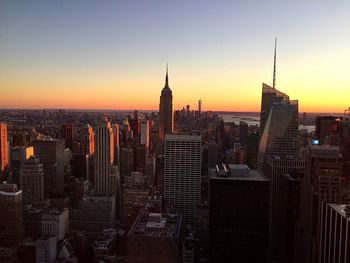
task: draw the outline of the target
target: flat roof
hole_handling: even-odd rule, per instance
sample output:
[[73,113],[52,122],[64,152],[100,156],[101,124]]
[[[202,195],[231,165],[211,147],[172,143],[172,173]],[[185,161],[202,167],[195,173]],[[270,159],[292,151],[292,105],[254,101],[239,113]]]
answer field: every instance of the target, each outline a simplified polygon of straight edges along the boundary
[[253,169],[249,169],[248,176],[234,176],[230,175],[230,173],[226,176],[218,176],[218,174],[216,173],[211,174],[210,179],[224,180],[243,181],[270,181],[267,177],[257,170]]
[[170,214],[150,213],[145,211],[141,211],[134,223],[128,234],[128,235],[137,236],[152,237],[177,238],[179,237],[181,224],[181,216],[177,214]]

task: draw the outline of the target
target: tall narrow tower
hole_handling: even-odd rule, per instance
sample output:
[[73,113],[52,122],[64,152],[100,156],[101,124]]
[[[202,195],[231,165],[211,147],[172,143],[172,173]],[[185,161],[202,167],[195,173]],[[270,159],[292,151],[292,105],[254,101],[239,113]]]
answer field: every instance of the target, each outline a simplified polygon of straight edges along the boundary
[[108,179],[110,175],[114,159],[114,143],[113,130],[110,122],[107,118],[103,118],[98,125],[96,130],[95,143],[95,154],[94,158],[95,164],[95,175],[94,173],[95,178],[94,183],[95,181],[95,192],[108,192],[109,190]]
[[165,85],[161,92],[159,110],[159,138],[164,141],[164,135],[167,134],[171,134],[173,131],[174,122],[173,111],[173,99],[172,92],[168,84],[168,66],[166,69]]
[[5,123],[0,123],[0,176],[5,169],[5,168],[8,164],[8,152],[7,133],[7,124]]

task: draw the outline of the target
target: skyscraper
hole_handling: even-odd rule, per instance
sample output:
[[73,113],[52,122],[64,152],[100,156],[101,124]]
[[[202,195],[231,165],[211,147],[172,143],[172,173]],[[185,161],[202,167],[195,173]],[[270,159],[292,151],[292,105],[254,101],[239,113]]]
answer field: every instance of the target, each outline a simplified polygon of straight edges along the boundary
[[73,150],[73,146],[75,133],[75,129],[74,124],[70,123],[66,124],[62,124],[61,131],[62,129],[62,137],[65,141],[65,147],[71,149],[69,150]]
[[[305,158],[305,177],[302,185],[301,198],[301,210],[300,221],[298,225],[297,237],[296,262],[318,262],[320,243],[320,223],[322,202],[329,203],[337,203],[342,202],[342,177],[343,157],[339,148],[335,146],[323,146],[313,145],[308,148]],[[332,260],[328,262],[334,262]]]
[[277,90],[275,86],[276,62],[276,39],[275,41],[274,65],[273,76],[273,86],[271,87],[263,83],[262,90],[261,112],[260,125],[260,139],[258,153],[257,167],[261,171],[268,177],[271,182],[270,195],[270,216],[269,239],[270,246],[269,257],[271,262],[284,262],[285,253],[286,236],[281,235],[281,229],[284,224],[285,217],[280,213],[281,199],[281,175],[289,174],[297,170],[302,175],[304,165],[304,161],[299,159],[298,122],[298,100],[290,100],[288,95]]
[[1,213],[0,220],[0,246],[11,246],[16,244],[22,241],[24,234],[22,216],[22,191],[17,188],[17,185],[13,184],[0,184],[0,209]]
[[5,168],[8,164],[9,160],[8,155],[8,151],[7,132],[7,124],[5,123],[0,123],[0,176],[3,171],[4,173]]
[[201,155],[202,143],[201,136],[197,135],[168,135],[165,136],[165,169],[164,174],[165,188],[164,192],[165,206],[168,209],[173,209],[182,215],[184,224],[194,224],[198,210],[198,206],[200,202],[201,186]]
[[83,154],[87,154],[90,156],[94,154],[94,132],[92,127],[88,124],[86,124],[83,129],[82,136],[82,152]]
[[95,168],[94,177],[95,175],[94,184],[94,188],[96,192],[108,192],[110,188],[108,184],[108,178],[112,171],[112,167],[114,159],[114,139],[112,127],[110,121],[106,118],[101,119],[96,130],[95,143],[95,152],[94,161],[95,165],[94,170]]
[[322,203],[321,209],[320,230],[320,240],[319,261],[317,261],[321,263],[334,262],[339,262],[350,263],[350,248],[348,244],[350,237],[350,206],[347,204],[332,204]]
[[217,169],[210,173],[209,194],[209,220],[210,262],[233,262],[266,263],[268,259],[268,239],[269,217],[269,191],[270,181],[263,174],[256,170],[250,169],[245,165],[230,164],[228,172],[222,171],[228,168],[217,165]]
[[34,154],[40,161],[43,165],[44,173],[44,189],[45,195],[49,195],[53,193],[63,194],[64,190],[64,157],[65,145],[64,140],[60,139],[53,139],[49,137],[33,141],[34,149]]
[[168,68],[167,66],[165,81],[165,85],[161,92],[159,110],[159,137],[161,140],[165,140],[164,139],[165,134],[171,134],[173,131],[174,124],[173,107],[173,99],[172,92],[168,84]]
[[25,160],[23,165],[20,171],[20,185],[23,192],[23,204],[26,205],[32,204],[32,205],[37,207],[44,198],[44,174],[43,165],[38,158],[32,155],[29,159]]
[[141,122],[141,138],[140,143],[145,145],[146,149],[150,148],[149,147],[149,121],[147,120],[145,120]]
[[113,124],[112,127],[113,127],[114,143],[114,165],[118,165],[119,167],[120,159],[120,133],[120,128],[118,124]]
[[199,99],[198,104],[198,115],[201,116],[202,114],[202,101],[203,100]]
[[19,173],[24,161],[34,154],[34,149],[32,146],[26,147],[28,146],[16,146],[18,147],[13,147],[11,150],[11,166],[12,176],[11,183],[16,183],[19,187],[20,183],[20,177]]

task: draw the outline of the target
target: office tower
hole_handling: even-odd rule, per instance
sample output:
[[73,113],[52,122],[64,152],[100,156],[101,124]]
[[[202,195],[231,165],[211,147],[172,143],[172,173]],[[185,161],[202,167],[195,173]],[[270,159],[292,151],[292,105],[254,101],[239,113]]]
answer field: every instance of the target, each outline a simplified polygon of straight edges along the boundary
[[271,262],[283,262],[287,249],[284,245],[287,243],[285,235],[282,235],[282,227],[285,223],[280,212],[281,200],[281,175],[288,174],[295,170],[302,172],[305,163],[299,158],[298,117],[298,100],[290,100],[288,95],[279,91],[275,87],[276,55],[276,41],[275,43],[273,87],[263,84],[262,93],[260,129],[260,140],[259,144],[257,166],[271,182],[270,201],[270,214],[269,241],[270,245],[269,257]]
[[90,168],[89,155],[87,154],[82,154],[74,153],[72,157],[71,164],[72,174],[74,177],[81,178],[88,180],[89,178],[89,166]]
[[180,232],[181,230],[181,216],[176,214],[172,214],[150,213],[146,211],[141,211],[127,235],[127,243],[128,247],[127,262],[134,263],[148,262],[171,263],[177,263],[178,261]]
[[337,117],[331,116],[318,116],[316,119],[316,139],[319,140],[319,144],[322,145],[326,144],[329,145],[333,145],[337,146],[339,142],[337,134],[339,129],[339,121],[337,121]]
[[271,108],[259,145],[258,162],[258,168],[263,171],[266,169],[266,156],[271,155],[279,156],[282,158],[296,157],[298,154],[298,101],[288,101],[275,103]]
[[25,160],[20,171],[20,186],[23,192],[23,204],[28,205],[30,204],[37,207],[44,198],[44,172],[43,165],[37,157],[32,156],[27,160]]
[[189,116],[190,114],[190,105],[186,105],[186,116]]
[[244,122],[245,121],[240,121],[239,124],[239,141],[241,145],[246,146],[248,145],[248,139],[249,133],[248,135],[249,130],[248,123]]
[[201,98],[198,102],[198,115],[201,116],[202,114],[202,102]]
[[5,123],[0,123],[0,176],[4,171],[5,169],[8,165],[9,160],[8,153],[7,128],[7,124]]
[[94,170],[94,188],[96,192],[109,192],[109,186],[107,181],[107,177],[111,174],[111,169],[113,164],[114,158],[114,139],[112,127],[110,123],[107,118],[103,118],[99,123],[96,132],[95,141]]
[[25,235],[25,237],[30,237],[34,240],[38,239],[41,235],[42,221],[42,215],[44,212],[45,208],[38,208],[31,206],[23,206],[23,224]]
[[73,146],[75,134],[75,129],[74,124],[68,123],[70,124],[62,124],[61,130],[62,134],[62,138],[64,139],[65,143],[65,148],[70,148],[68,149],[73,150]]
[[83,129],[82,134],[82,152],[83,154],[87,154],[90,156],[94,154],[94,132],[92,127],[88,124],[86,124]]
[[342,201],[342,194],[341,190],[342,182],[342,174],[343,158],[340,149],[334,146],[317,146],[316,145],[308,147],[305,159],[305,176],[302,184],[300,209],[300,221],[297,226],[296,255],[295,262],[318,262],[320,230],[320,209],[322,202],[331,203],[338,203]]
[[133,138],[135,138],[137,142],[139,141],[140,129],[140,122],[138,118],[138,112],[135,110],[133,117],[130,120],[129,118],[130,129],[132,130],[133,134]]
[[350,206],[347,204],[328,204],[323,202],[321,206],[320,231],[320,238],[319,261],[317,262],[324,263],[329,263],[327,262],[338,263],[342,262],[346,263],[350,263],[350,248],[349,244],[350,236]]
[[161,92],[159,108],[159,138],[164,141],[165,134],[171,134],[173,131],[174,124],[173,107],[173,99],[172,92],[168,84],[168,68],[167,66],[165,81],[165,85]]
[[73,208],[71,215],[69,219],[70,223],[69,229],[79,231],[86,231],[89,242],[96,240],[103,229],[113,228],[115,223],[115,197],[113,194],[105,193],[91,193],[84,196],[81,200],[80,206],[77,210]]
[[70,198],[70,206],[76,208],[80,207],[79,206],[79,203],[81,199],[89,190],[89,182],[87,179],[81,178],[71,178],[69,183],[69,187],[68,194]]
[[140,143],[145,145],[146,149],[150,148],[149,147],[149,132],[150,134],[149,127],[149,121],[147,120],[145,120],[141,122],[141,138]]
[[11,183],[16,183],[19,187],[20,183],[20,170],[23,164],[28,158],[34,154],[34,149],[31,145],[30,147],[24,146],[22,146],[12,147],[10,157],[11,155],[11,170],[13,174],[12,175]]
[[0,246],[12,246],[22,241],[24,234],[22,216],[22,191],[17,189],[17,185],[13,184],[8,184],[4,183],[0,185],[0,209],[1,213],[0,220]]
[[56,194],[64,194],[64,153],[65,149],[64,140],[58,139],[46,138],[41,139],[33,141],[34,149],[34,154],[40,161],[43,165],[44,173],[44,191],[46,197],[53,193]]
[[208,144],[208,168],[211,167],[215,167],[219,162],[219,144],[214,141],[210,141]]
[[39,239],[35,241],[36,263],[54,263],[56,262],[57,252],[57,241],[56,237],[52,236],[45,236],[47,237],[42,237]]
[[114,165],[115,165],[119,166],[120,162],[120,128],[118,124],[113,124],[112,127],[113,127],[114,141]]
[[45,211],[42,215],[42,236],[55,236],[59,242],[64,239],[66,234],[68,233],[69,227],[69,222],[68,209],[66,208],[61,209],[53,208],[48,209],[50,210]]
[[141,144],[137,144],[135,148],[134,146],[134,164],[135,170],[139,170],[143,172],[145,163],[145,159],[147,151],[145,145]]
[[219,165],[210,173],[209,192],[209,233],[210,255],[210,262],[240,262],[261,263],[268,262],[268,239],[269,217],[269,187],[270,181],[261,172],[251,169],[245,165],[230,164],[228,170],[225,166]]
[[154,156],[148,156],[147,158],[146,156],[145,162],[144,175],[148,177],[149,177],[150,185],[155,185],[156,181],[155,175],[156,173],[156,160]]
[[196,217],[198,212],[198,207],[200,202],[201,186],[201,168],[202,140],[200,135],[168,135],[165,136],[165,154],[164,177],[164,188],[165,207],[168,209],[172,209],[183,216],[184,227],[188,224],[194,225],[196,221]]
[[281,261],[286,263],[290,263],[294,262],[295,245],[295,241],[296,223],[299,219],[300,215],[300,203],[301,185],[301,181],[303,177],[304,171],[298,171],[296,170],[287,174],[283,174],[280,178],[280,197],[278,209],[279,219],[280,224],[278,232],[281,237],[279,240],[284,243],[280,247],[284,249],[281,253]]
[[130,176],[131,173],[134,169],[134,151],[132,148],[128,147],[129,148],[123,148],[121,149],[120,160],[120,169],[121,177],[123,178],[126,176]]

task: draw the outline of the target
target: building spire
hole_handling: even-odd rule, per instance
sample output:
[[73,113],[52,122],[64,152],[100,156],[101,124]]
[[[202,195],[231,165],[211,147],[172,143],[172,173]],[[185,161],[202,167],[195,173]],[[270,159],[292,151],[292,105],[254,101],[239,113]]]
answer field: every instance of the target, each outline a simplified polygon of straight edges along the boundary
[[275,41],[274,56],[274,61],[273,76],[273,88],[275,88],[276,80],[276,51],[277,43],[277,39],[275,36]]
[[165,87],[169,87],[168,82],[168,64],[167,62],[166,68],[166,72],[165,83]]

